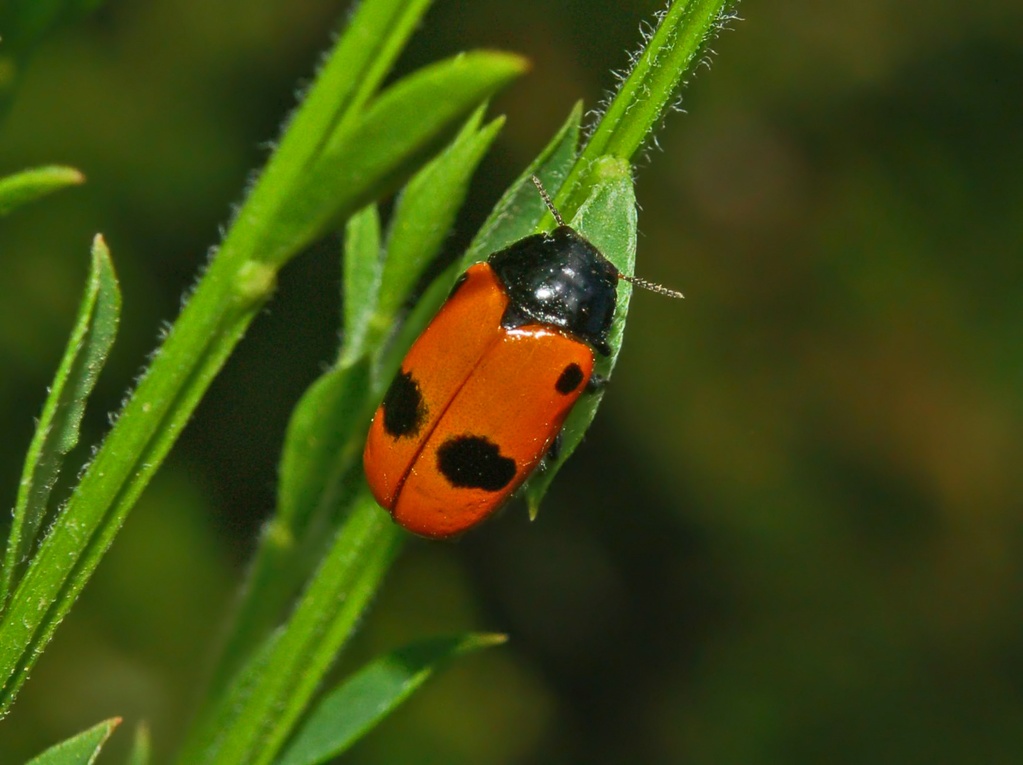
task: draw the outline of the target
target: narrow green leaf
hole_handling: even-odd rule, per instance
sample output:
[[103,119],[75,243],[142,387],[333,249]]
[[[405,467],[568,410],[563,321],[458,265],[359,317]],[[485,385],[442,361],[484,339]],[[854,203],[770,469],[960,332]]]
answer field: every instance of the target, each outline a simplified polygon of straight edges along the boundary
[[148,765],[151,761],[151,736],[147,722],[142,721],[136,727],[131,749],[126,760],[126,765]]
[[192,765],[211,763],[218,765],[257,765],[272,762],[306,708],[323,677],[352,632],[397,551],[403,533],[364,489],[286,625],[277,633],[268,654],[256,656],[261,665],[256,673],[243,669],[217,706],[219,723],[212,738],[206,735],[190,741],[178,761]]
[[[234,226],[231,235],[241,251],[254,254],[262,251],[262,244],[268,234],[280,225],[276,214],[283,200],[288,198],[303,182],[309,167],[320,154],[333,133],[342,125],[358,119],[365,105],[373,96],[430,4],[431,0],[367,0],[357,4],[356,9],[301,104],[288,124],[286,131],[238,216],[239,225]],[[294,243],[294,252],[309,242]]]
[[380,219],[376,205],[369,205],[349,219],[345,228],[343,260],[343,340],[340,364],[345,367],[363,356],[369,324],[376,309],[380,288],[382,268]]
[[0,216],[6,215],[18,207],[68,186],[81,184],[86,180],[81,172],[73,168],[61,166],[44,166],[23,171],[0,179]]
[[28,554],[43,520],[47,514],[50,495],[66,454],[78,443],[80,425],[86,404],[115,339],[120,314],[121,296],[109,252],[101,236],[97,236],[93,242],[90,274],[74,327],[45,404],[25,461],[0,582],[0,604],[4,603],[16,580],[16,571]]
[[366,427],[360,418],[369,381],[368,363],[361,363],[347,368],[333,368],[320,377],[306,392],[293,412],[287,431],[282,458],[278,497],[278,521],[289,529],[289,533],[300,535],[305,531],[306,523],[316,505],[325,496],[336,462],[349,463],[353,456],[341,457],[345,451],[351,451],[356,429]]
[[469,652],[504,643],[507,637],[499,634],[471,634],[462,636],[428,639],[397,650],[371,662],[341,684],[322,699],[276,765],[317,765],[339,755],[374,727],[410,696],[436,671],[453,658]]
[[318,238],[357,209],[393,190],[445,141],[473,110],[526,69],[525,59],[510,54],[484,51],[463,54],[425,67],[394,84],[375,99],[357,121],[343,123],[305,175],[303,182],[283,203],[259,250],[260,261],[278,265],[292,253],[297,242],[301,247]]
[[111,718],[48,749],[31,760],[25,765],[89,765],[95,761],[104,745],[114,730],[121,723],[121,718]]
[[[601,251],[621,273],[631,276],[634,272],[636,249],[637,213],[630,164],[622,159],[607,157],[597,161],[589,177],[594,184],[591,194],[579,209],[570,224]],[[524,490],[531,518],[535,518],[541,501],[558,470],[579,444],[595,415],[603,393],[598,391],[583,396],[574,407],[562,430],[561,453],[558,460],[530,478]],[[595,374],[609,380],[620,350],[632,289],[628,282],[621,279],[618,283],[616,310],[609,338],[611,353],[608,357],[596,356]]]
[[474,113],[451,144],[413,177],[400,194],[390,223],[385,250],[386,256],[383,272],[381,297],[374,324],[386,329],[425,269],[439,252],[454,223],[456,215],[466,196],[472,175],[503,124],[503,119],[497,119],[479,130],[483,112],[482,106]]
[[296,159],[303,153],[305,162],[312,160],[335,131],[348,120],[356,119],[365,105],[374,95],[433,0],[376,0],[359,4],[326,65],[318,75],[316,83],[305,99],[292,127],[288,132],[292,135],[316,135],[319,139],[311,146],[305,141],[283,140],[276,160],[282,164]]

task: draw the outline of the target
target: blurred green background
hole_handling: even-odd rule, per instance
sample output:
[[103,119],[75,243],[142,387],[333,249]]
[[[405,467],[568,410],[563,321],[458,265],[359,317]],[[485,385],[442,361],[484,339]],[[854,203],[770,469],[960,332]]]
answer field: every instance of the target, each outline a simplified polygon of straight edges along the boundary
[[[456,544],[409,543],[343,666],[424,635],[478,629],[508,632],[509,645],[459,662],[358,746],[348,761],[364,763],[1023,763],[1023,106],[1023,8],[1018,1],[835,0],[829,3],[746,3],[691,86],[638,172],[641,275],[685,290],[685,303],[638,294],[619,366],[596,425],[530,525],[520,504]],[[89,182],[0,220],[0,504],[12,508],[24,450],[74,317],[94,232],[106,235],[125,289],[122,333],[86,421],[87,441],[97,440],[186,291],[347,9],[345,2],[265,0],[111,2],[56,33],[37,51],[0,129],[0,174],[55,161],[81,168]],[[276,464],[289,410],[337,350],[338,243],[330,240],[287,268],[279,292],[217,382],[0,729],[0,761],[13,763],[109,715],[151,722],[158,753],[166,753],[186,721],[223,614],[273,500]],[[402,71],[467,47],[500,47],[528,54],[534,71],[493,103],[509,122],[477,179],[449,254],[463,247],[502,189],[545,143],[578,97],[594,107],[613,83],[661,0],[439,0],[402,60]]]

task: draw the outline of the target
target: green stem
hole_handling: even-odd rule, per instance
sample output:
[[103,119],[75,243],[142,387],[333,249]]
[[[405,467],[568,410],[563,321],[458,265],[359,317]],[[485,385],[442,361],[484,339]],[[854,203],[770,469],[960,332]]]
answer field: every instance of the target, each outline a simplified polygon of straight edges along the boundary
[[207,717],[178,757],[181,763],[255,764],[271,762],[313,696],[376,590],[399,549],[404,533],[364,490],[295,608],[286,626],[273,638],[268,650],[260,653],[254,666],[257,671],[236,680],[214,715]]
[[583,151],[557,196],[556,204],[565,219],[571,219],[585,200],[591,184],[586,182],[586,177],[595,161],[603,156],[612,156],[630,161],[663,121],[665,111],[677,100],[679,88],[698,63],[708,40],[713,37],[733,0],[675,0],[666,11],[653,35],[591,135]]

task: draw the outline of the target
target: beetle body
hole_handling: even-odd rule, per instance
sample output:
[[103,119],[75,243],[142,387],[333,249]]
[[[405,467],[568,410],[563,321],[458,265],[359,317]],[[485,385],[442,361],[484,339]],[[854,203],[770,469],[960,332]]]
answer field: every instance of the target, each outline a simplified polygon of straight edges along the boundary
[[560,225],[552,232],[526,237],[473,266],[460,277],[447,301],[410,349],[374,417],[364,451],[364,469],[374,497],[405,528],[424,537],[443,538],[459,535],[497,510],[536,468],[551,446],[573,406],[586,389],[593,375],[595,353],[609,354],[608,337],[615,311],[618,270],[590,243],[569,226]]

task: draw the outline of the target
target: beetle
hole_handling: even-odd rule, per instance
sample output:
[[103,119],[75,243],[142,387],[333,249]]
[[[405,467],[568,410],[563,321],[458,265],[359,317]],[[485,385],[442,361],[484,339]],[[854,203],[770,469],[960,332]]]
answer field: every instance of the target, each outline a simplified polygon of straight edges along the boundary
[[608,340],[616,305],[619,278],[670,296],[682,297],[681,293],[620,273],[595,246],[564,222],[538,178],[531,178],[558,225],[554,230],[525,237],[468,269],[457,280],[447,300],[409,350],[375,414],[364,448],[364,470],[373,496],[406,530],[431,539],[457,536],[495,512],[514,494],[552,448],[570,411],[581,396],[601,383],[594,375],[595,354],[610,355]]

